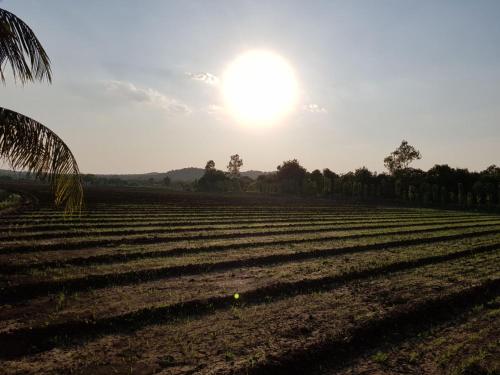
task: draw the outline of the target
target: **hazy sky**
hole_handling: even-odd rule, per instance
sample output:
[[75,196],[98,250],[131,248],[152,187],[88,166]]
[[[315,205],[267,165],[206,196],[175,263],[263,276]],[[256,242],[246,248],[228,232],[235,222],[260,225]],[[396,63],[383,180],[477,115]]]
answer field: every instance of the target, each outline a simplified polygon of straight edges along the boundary
[[[52,59],[53,84],[31,84],[24,87],[10,79],[0,90],[0,105],[25,114],[43,123],[58,133],[72,149],[84,173],[137,173],[203,165],[212,158],[220,169],[224,168],[231,154],[239,153],[244,161],[244,169],[274,170],[283,160],[297,158],[309,170],[328,167],[341,173],[361,166],[383,171],[383,158],[405,138],[420,150],[424,158],[414,166],[426,169],[438,162],[481,170],[500,159],[500,1],[420,1],[268,1],[110,1],[2,0],[0,6],[14,13],[30,25]],[[218,80],[228,63],[241,53],[253,49],[269,49],[289,60],[299,80],[300,98],[296,109],[282,123],[264,129],[238,125],[224,110]]]

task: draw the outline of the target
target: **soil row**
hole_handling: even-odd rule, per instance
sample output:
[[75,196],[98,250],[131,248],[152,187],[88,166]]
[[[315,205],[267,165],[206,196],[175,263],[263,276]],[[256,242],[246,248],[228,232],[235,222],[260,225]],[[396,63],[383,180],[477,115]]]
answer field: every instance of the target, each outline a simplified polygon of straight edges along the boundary
[[[339,228],[365,229],[372,228],[388,228],[409,225],[417,226],[421,225],[438,224],[480,223],[494,221],[489,217],[483,218],[454,218],[450,220],[421,218],[406,221],[402,219],[362,220],[328,220],[316,221],[312,220],[293,223],[285,223],[267,222],[263,224],[239,225],[233,223],[221,226],[219,225],[197,226],[193,225],[184,227],[179,227],[168,225],[159,226],[151,224],[150,228],[138,229],[135,225],[131,224],[129,228],[120,230],[115,228],[111,229],[86,230],[56,231],[44,231],[18,234],[14,234],[10,231],[2,236],[0,233],[0,243],[4,243],[22,241],[29,241],[46,239],[76,238],[90,236],[127,236],[141,234],[151,234],[156,233],[160,234],[175,233],[193,233],[207,231],[215,232],[220,231],[230,231],[235,232],[244,230],[261,229],[290,228],[314,228],[328,225],[332,225]],[[384,227],[379,225],[385,223]]]
[[311,373],[327,367],[331,369],[344,366],[349,362],[371,349],[380,345],[382,340],[395,344],[437,325],[453,319],[459,314],[469,311],[476,306],[481,305],[497,297],[500,293],[500,279],[494,279],[464,290],[430,299],[421,303],[400,306],[379,319],[369,320],[345,332],[343,336],[317,343],[306,348],[292,351],[284,355],[253,366],[244,367],[231,372],[235,374],[276,375],[302,374]]
[[[500,229],[479,226],[465,229],[454,227],[401,230],[388,232],[375,232],[341,235],[333,235],[306,237],[298,236],[294,238],[273,238],[263,241],[237,242],[216,242],[212,244],[208,243],[204,245],[194,246],[193,245],[164,248],[157,250],[142,249],[137,251],[134,246],[130,249],[125,250],[115,249],[103,253],[101,248],[83,256],[67,257],[75,250],[70,250],[59,259],[48,261],[41,261],[37,259],[27,259],[28,263],[19,263],[19,254],[9,263],[5,262],[0,265],[0,271],[5,275],[30,272],[34,270],[42,270],[50,268],[58,268],[72,266],[102,265],[137,261],[149,259],[158,259],[189,256],[200,254],[208,254],[221,253],[246,249],[273,248],[300,245],[328,243],[334,241],[339,244],[349,241],[365,239],[377,239],[382,236],[387,238],[383,241],[376,242],[385,243],[392,241],[403,242],[409,239],[397,239],[401,236],[410,236],[411,240],[429,241],[429,238],[437,238],[437,241],[460,238],[470,238],[500,233]],[[41,252],[41,259],[46,256],[47,252]],[[424,236],[431,233],[430,237]]]
[[[314,279],[305,279],[293,282],[282,282],[245,292],[237,302],[232,295],[193,300],[171,305],[147,308],[128,313],[96,320],[83,320],[69,321],[62,323],[16,330],[12,332],[0,334],[0,357],[5,358],[12,358],[47,350],[60,345],[66,346],[79,343],[83,340],[88,340],[104,334],[123,333],[134,331],[153,324],[163,324],[181,319],[199,317],[243,303],[247,307],[253,305],[257,305],[288,298],[298,295],[328,291],[338,287],[343,284],[358,280],[383,276],[393,272],[405,271],[428,265],[445,263],[454,260],[496,250],[499,245],[479,247],[445,255],[432,256],[406,261],[397,262],[376,268],[356,271],[338,275]],[[461,301],[474,301],[475,296],[480,295],[489,299],[498,294],[500,287],[500,278],[484,282],[481,286],[465,290],[453,295]],[[285,368],[286,361],[280,360],[279,367]],[[263,369],[275,367],[270,364],[259,367]],[[447,300],[447,303],[454,304],[453,300]]]
[[[493,232],[475,232],[471,233],[463,233],[456,235],[447,235],[424,238],[418,238],[406,240],[398,240],[362,245],[358,245],[338,248],[320,249],[310,249],[291,253],[267,255],[256,257],[211,263],[196,263],[177,266],[171,266],[117,273],[111,273],[51,281],[47,281],[7,286],[0,290],[0,298],[7,303],[17,302],[57,292],[71,293],[106,288],[113,286],[121,286],[182,276],[218,272],[245,267],[268,266],[293,262],[339,256],[349,254],[406,246],[435,243],[446,241],[484,236]],[[499,244],[495,243],[476,248],[480,252],[498,249]],[[476,250],[467,250],[460,253],[467,254]]]
[[384,213],[374,212],[360,213],[356,211],[349,213],[340,213],[336,211],[320,213],[303,212],[289,213],[284,212],[278,213],[274,213],[248,214],[244,213],[215,215],[211,213],[204,214],[182,215],[160,215],[148,214],[140,215],[136,214],[124,215],[113,215],[107,218],[88,218],[82,217],[71,219],[60,217],[52,219],[42,216],[38,219],[32,218],[15,217],[9,216],[1,219],[0,221],[2,228],[6,225],[13,228],[25,226],[50,225],[75,225],[88,224],[111,223],[144,222],[156,220],[176,222],[181,221],[192,221],[196,220],[200,221],[241,220],[289,219],[326,218],[334,219],[351,218],[351,219],[372,217],[377,218],[384,217],[388,218],[393,217],[440,217],[444,218],[448,217],[465,216],[472,217],[489,216],[493,215],[467,213],[467,214],[451,212],[449,213],[425,213],[415,212],[411,213],[392,212]]
[[[81,239],[77,241],[73,241],[44,243],[24,243],[12,245],[3,245],[0,254],[19,254],[33,252],[37,252],[61,250],[78,250],[91,247],[102,247],[115,246],[127,244],[145,244],[164,243],[186,241],[198,241],[264,237],[284,235],[309,234],[340,231],[361,230],[357,228],[352,229],[346,228],[335,230],[335,228],[327,227],[328,228],[301,229],[283,230],[240,233],[229,233],[215,234],[207,233],[189,236],[177,236],[139,235],[132,237],[109,238]],[[458,229],[483,228],[499,226],[500,222],[490,222],[477,225],[466,224],[458,225],[434,226],[430,228],[404,231],[396,231],[399,233],[420,233],[452,229]],[[359,236],[359,239],[372,233],[366,234],[355,234],[351,236],[342,236],[342,238],[358,238],[353,236]],[[383,234],[390,233],[391,231],[377,232],[377,234]],[[385,226],[379,226],[382,230]]]

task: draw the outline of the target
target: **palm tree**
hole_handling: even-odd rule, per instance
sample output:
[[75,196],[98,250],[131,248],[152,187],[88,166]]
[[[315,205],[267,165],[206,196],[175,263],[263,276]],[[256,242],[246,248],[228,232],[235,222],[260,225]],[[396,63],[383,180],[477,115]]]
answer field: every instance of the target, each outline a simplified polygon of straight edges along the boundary
[[[77,163],[70,149],[54,132],[40,123],[19,113],[0,107],[0,158],[4,159],[15,169],[23,169],[35,174],[38,178],[49,179],[54,192],[56,205],[64,204],[66,213],[80,212],[83,201],[83,192],[80,175]],[[6,10],[0,9],[0,80],[5,84],[5,67],[10,66],[15,80],[19,80],[23,84],[29,82],[46,80],[50,83],[52,78],[49,58],[38,39],[28,25],[16,16]]]

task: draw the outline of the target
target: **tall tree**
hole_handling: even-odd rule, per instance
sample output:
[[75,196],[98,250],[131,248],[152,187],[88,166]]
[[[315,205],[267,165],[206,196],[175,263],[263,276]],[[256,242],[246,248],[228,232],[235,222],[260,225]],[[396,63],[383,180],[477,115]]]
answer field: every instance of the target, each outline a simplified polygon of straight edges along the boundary
[[243,161],[238,154],[237,154],[230,156],[230,160],[227,169],[231,177],[238,177],[240,174],[240,169],[243,165]]
[[384,160],[384,164],[391,174],[393,174],[401,170],[408,168],[409,164],[415,160],[421,159],[421,155],[419,151],[412,146],[408,144],[407,140],[403,140],[400,146],[388,156]]
[[[65,204],[66,214],[81,210],[83,199],[83,192],[80,175],[77,163],[72,153],[66,144],[51,130],[38,122],[17,112],[0,107],[0,157],[6,160],[15,169],[24,169],[35,174],[39,178],[44,179],[48,178],[53,188],[56,205]],[[52,78],[49,58],[41,44],[29,26],[16,16],[8,11],[0,9],[0,79],[5,82],[5,66],[10,66],[15,81],[19,80],[23,84],[29,82],[46,80],[50,83]]]
[[205,171],[215,170],[215,162],[213,160],[209,160],[209,162],[208,160],[205,167]]

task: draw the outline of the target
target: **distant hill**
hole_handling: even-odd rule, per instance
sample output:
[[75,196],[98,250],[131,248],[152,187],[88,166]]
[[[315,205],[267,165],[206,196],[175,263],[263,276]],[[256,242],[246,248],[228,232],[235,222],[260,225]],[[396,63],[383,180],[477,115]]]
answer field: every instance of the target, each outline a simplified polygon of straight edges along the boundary
[[[204,173],[204,168],[189,167],[187,168],[178,169],[165,172],[154,172],[139,174],[95,174],[96,177],[113,178],[118,178],[122,180],[135,181],[146,181],[152,179],[155,181],[162,181],[166,175],[173,181],[192,182],[197,179],[201,178]],[[24,172],[15,172],[13,171],[0,169],[0,176],[8,176],[12,178],[18,178],[26,176]],[[270,173],[254,170],[241,172],[241,176],[246,176],[255,179],[260,175]]]
[[[162,173],[158,172],[154,172],[141,174],[101,175],[95,175],[101,177],[115,177],[120,178],[126,180],[130,180],[141,181],[148,180],[152,178],[155,181],[159,181],[163,180],[166,175],[173,181],[192,182],[202,177],[204,173],[204,168],[189,167],[187,168],[177,169]],[[241,172],[241,175],[249,177],[255,179],[260,175],[265,174],[270,172],[265,172],[259,171],[252,170],[248,171]]]
[[204,169],[200,168],[189,167],[170,171],[166,172],[154,172],[139,174],[94,174],[98,177],[113,178],[119,178],[123,180],[136,181],[144,181],[152,179],[155,181],[159,181],[163,180],[166,175],[173,181],[191,182],[195,180],[200,178],[204,173]]
[[189,168],[185,168],[174,170],[168,171],[170,172],[164,173],[173,181],[178,181],[191,182],[197,179],[201,178],[204,173],[204,169],[200,168],[190,167]]
[[241,172],[241,175],[244,176],[254,179],[257,179],[258,176],[273,173],[271,172],[266,172],[254,170],[251,170],[247,171]]
[[35,175],[31,175],[25,172],[18,172],[10,170],[0,169],[0,180],[3,179],[27,179],[25,178],[33,179]]

